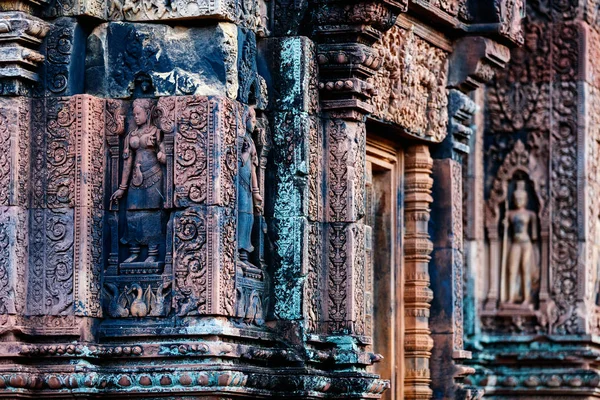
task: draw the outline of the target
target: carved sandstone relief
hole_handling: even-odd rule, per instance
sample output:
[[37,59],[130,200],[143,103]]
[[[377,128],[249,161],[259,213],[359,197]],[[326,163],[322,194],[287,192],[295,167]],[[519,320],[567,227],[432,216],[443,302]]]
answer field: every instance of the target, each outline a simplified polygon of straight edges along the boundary
[[264,191],[264,170],[270,141],[267,121],[251,107],[243,108],[227,98],[198,96],[135,100],[131,103],[113,100],[107,102],[107,138],[111,166],[110,233],[111,253],[105,279],[105,308],[112,318],[129,318],[131,327],[142,317],[154,317],[152,324],[169,324],[168,319],[205,315],[237,316],[246,322],[260,324],[264,318],[266,283],[263,236],[266,226],[261,216]]
[[487,267],[489,288],[482,317],[485,329],[493,329],[499,331],[533,332],[548,329],[548,255],[549,237],[547,173],[544,167],[539,167],[543,160],[537,159],[535,153],[529,152],[521,141],[517,141],[512,150],[506,157],[495,178],[486,206],[486,226],[489,254]]
[[102,254],[104,163],[103,158],[98,156],[104,154],[104,101],[84,94],[72,97],[33,101],[31,175],[33,192],[31,197],[29,269],[28,314],[101,316],[100,301],[100,275],[103,263]]
[[269,34],[268,0],[244,0],[240,1],[230,0],[174,0],[167,2],[152,0],[147,1],[139,0],[105,0],[107,4],[107,16],[109,20],[146,21],[173,20],[198,19],[217,19],[236,23],[245,28],[252,30],[261,36],[265,36]]
[[396,24],[373,46],[383,56],[383,65],[369,81],[378,90],[370,101],[374,108],[373,117],[398,124],[410,134],[435,142],[440,142],[447,134],[446,126],[448,121],[447,108],[447,93],[446,89],[448,52],[436,47],[417,35],[413,28],[404,28]]

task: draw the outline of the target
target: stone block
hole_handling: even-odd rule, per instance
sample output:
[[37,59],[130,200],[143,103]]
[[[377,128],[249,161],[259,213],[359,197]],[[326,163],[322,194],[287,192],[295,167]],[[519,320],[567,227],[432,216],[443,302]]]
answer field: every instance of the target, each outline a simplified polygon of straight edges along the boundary
[[24,97],[0,97],[0,145],[3,150],[0,160],[0,206],[26,206],[27,202],[29,185],[30,143],[29,144],[31,117],[31,100]]
[[367,332],[365,306],[365,273],[366,259],[365,226],[361,223],[331,223],[326,226],[324,251],[327,269],[323,303],[327,305],[324,315],[326,331],[331,334],[352,333],[363,336]]
[[59,0],[48,0],[48,4],[44,9],[44,17],[48,18],[65,17],[91,17],[103,20],[106,20],[107,4],[107,0],[71,0],[67,1]]
[[85,207],[75,208],[36,208],[30,210],[29,262],[27,315],[72,315],[98,317],[102,315],[100,307],[100,275],[103,267],[102,250],[103,210]]
[[203,205],[217,205],[232,208],[236,206],[237,180],[238,138],[241,127],[239,107],[235,102],[224,98],[200,96],[186,96],[175,99],[175,153],[174,162],[175,206],[180,207]]
[[259,71],[265,78],[270,96],[269,107],[274,110],[281,111],[299,111],[311,114],[318,112],[319,102],[315,45],[311,40],[305,37],[288,37],[286,38],[267,38],[261,41],[259,47]]
[[365,213],[366,145],[366,136],[364,123],[339,120],[327,120],[324,124],[325,158],[325,183],[326,187],[324,217],[326,222],[354,222],[360,220]]
[[237,248],[235,215],[232,210],[220,207],[210,206],[198,206],[175,212],[174,221],[174,245],[173,268],[175,276],[174,285],[174,306],[177,316],[182,317],[204,315],[220,315],[233,316],[235,311],[236,296],[235,283]]
[[27,315],[73,315],[73,293],[74,271],[74,238],[75,234],[74,217],[74,209],[70,208],[62,209],[30,209],[30,229],[28,286]]
[[40,81],[35,89],[35,94],[39,96],[68,96],[83,93],[84,89],[84,66],[86,43],[86,35],[80,23],[74,18],[65,17],[54,20],[41,48],[40,53],[47,55],[40,69]]
[[32,184],[31,207],[36,208],[94,207],[103,209],[104,183],[104,100],[87,95],[80,95],[71,97],[51,98],[33,101],[32,158],[33,165],[31,174]]
[[86,60],[86,92],[95,95],[116,98],[179,95],[221,95],[225,93],[232,98],[236,98],[238,93],[238,29],[234,24],[222,23],[200,27],[171,27],[167,25],[120,22],[112,22],[98,26],[88,38]]
[[0,314],[22,314],[25,307],[26,297],[27,256],[28,248],[28,242],[27,238],[28,230],[28,217],[27,210],[22,207],[1,205],[0,208]]
[[322,221],[323,217],[322,212],[323,156],[322,144],[323,140],[320,120],[303,112],[282,111],[271,113],[271,129],[274,145],[272,150],[273,160],[272,168],[268,171],[269,176],[267,192],[272,200],[267,203],[266,214],[276,218],[297,217],[304,216],[313,221]]

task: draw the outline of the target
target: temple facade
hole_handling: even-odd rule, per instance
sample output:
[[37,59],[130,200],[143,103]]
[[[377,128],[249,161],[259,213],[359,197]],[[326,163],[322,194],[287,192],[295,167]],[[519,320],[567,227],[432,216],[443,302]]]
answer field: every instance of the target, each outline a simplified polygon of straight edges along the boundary
[[0,0],[0,398],[300,399],[366,400],[589,399],[600,397],[600,78],[600,3],[596,0],[401,0]]

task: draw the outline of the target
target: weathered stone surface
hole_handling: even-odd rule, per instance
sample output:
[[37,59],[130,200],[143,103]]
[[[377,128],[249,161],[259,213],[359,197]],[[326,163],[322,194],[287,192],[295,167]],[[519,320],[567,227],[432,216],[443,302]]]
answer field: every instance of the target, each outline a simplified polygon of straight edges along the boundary
[[49,25],[44,21],[40,19],[19,11],[12,12],[0,12],[0,44],[0,95],[30,95],[32,85],[39,80],[39,76],[34,69],[44,60],[45,56],[38,52],[38,48],[49,29]]
[[48,0],[48,5],[44,7],[43,16],[49,18],[62,17],[66,16],[71,17],[91,17],[105,20],[107,15],[106,12],[107,0],[70,0],[66,1],[56,0]]
[[274,148],[273,153],[273,168],[269,171],[270,183],[268,192],[278,193],[272,202],[267,203],[266,214],[277,218],[306,216],[313,221],[322,221],[322,175],[323,167],[322,130],[318,119],[308,114],[291,112],[273,112],[271,121]]
[[311,40],[305,37],[291,37],[287,38],[268,38],[260,41],[259,53],[260,57],[259,69],[265,78],[271,98],[269,102],[270,108],[277,111],[302,111],[314,115],[318,110],[318,86],[315,56],[316,51],[315,46]]
[[91,94],[116,98],[126,98],[132,96],[203,95],[217,95],[225,93],[231,97],[237,97],[238,81],[237,65],[239,52],[238,29],[234,25],[225,23],[199,28],[172,27],[165,25],[113,22],[99,26],[88,38],[86,60],[86,91]]
[[[484,116],[470,120],[476,109],[468,92],[482,86],[507,60],[507,48],[520,41],[520,1],[504,0],[483,5],[471,0],[206,0],[36,0],[8,0],[0,8],[0,100],[0,304],[0,397],[140,397],[342,399],[424,400],[439,397],[473,399],[481,394],[465,380],[474,370],[464,366],[463,325],[462,162],[478,166],[480,179],[466,205],[480,208],[469,229],[480,229],[481,254],[483,247],[483,198],[488,196],[488,228],[505,223],[508,241],[496,249],[529,248],[516,240],[526,236],[549,255],[540,270],[560,277],[559,284],[537,288],[533,310],[492,310],[477,302],[477,326],[469,331],[504,345],[505,336],[494,334],[514,314],[523,318],[516,341],[530,340],[521,334],[536,325],[563,339],[571,333],[597,332],[600,310],[593,300],[597,246],[591,246],[596,208],[596,167],[579,167],[598,158],[594,106],[576,107],[580,94],[596,100],[596,71],[573,53],[593,54],[596,28],[569,21],[575,18],[595,19],[592,2],[572,7],[536,2],[529,7],[552,28],[526,28],[526,50],[513,52],[515,61],[487,90],[489,125],[495,134],[483,135]],[[597,357],[589,346],[587,355],[576,349],[576,377],[538,375],[546,390],[592,387],[597,377],[585,370]],[[505,392],[537,383],[519,371],[510,375],[490,365]],[[495,156],[467,159],[468,148],[493,148],[500,135],[524,140],[503,143]],[[507,213],[507,199],[524,199],[523,176],[530,175],[529,203]],[[563,357],[547,354],[543,339],[527,363]],[[500,354],[499,346],[485,356],[509,361],[521,359],[522,353]],[[481,272],[466,270],[467,276],[507,276],[494,268]],[[478,372],[470,382],[496,390]],[[561,101],[538,109],[524,102],[548,103],[553,96]],[[567,251],[547,240],[551,233],[560,239]],[[575,163],[574,149],[586,149],[585,157]],[[468,255],[477,264],[487,264],[489,257]],[[479,124],[478,137],[472,140],[473,123]],[[539,239],[533,236],[539,211]],[[539,127],[531,142],[522,138]],[[575,244],[586,250],[574,258]],[[545,53],[562,55],[546,62]],[[521,272],[521,282],[535,281]]]
[[41,96],[68,96],[84,93],[85,52],[86,48],[86,35],[82,26],[75,18],[62,17],[52,21],[52,25],[40,50],[43,54],[47,55],[40,69],[40,81],[35,89],[35,94]]

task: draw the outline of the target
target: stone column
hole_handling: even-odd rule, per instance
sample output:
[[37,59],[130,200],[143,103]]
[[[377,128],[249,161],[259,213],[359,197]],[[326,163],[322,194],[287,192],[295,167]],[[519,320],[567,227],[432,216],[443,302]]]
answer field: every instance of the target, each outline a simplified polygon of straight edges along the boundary
[[34,16],[46,2],[22,1],[2,2],[0,6],[0,136],[3,150],[0,172],[0,248],[2,261],[0,267],[0,318],[2,322],[2,333],[10,333],[18,326],[23,326],[27,299],[27,257],[29,246],[29,191],[31,183],[30,174],[30,138],[33,125],[32,116],[36,111],[33,107],[31,98],[34,87],[41,81],[38,68],[44,60],[39,48],[50,27],[48,23]]
[[373,86],[368,81],[382,65],[381,54],[373,46],[385,31],[392,27],[399,12],[406,10],[406,2],[386,1],[382,2],[360,1],[324,1],[318,3],[313,19],[313,36],[317,43],[317,59],[319,67],[319,85],[321,100],[324,154],[324,166],[323,227],[324,279],[322,336],[313,338],[314,345],[325,345],[345,357],[335,357],[335,364],[327,368],[338,370],[353,365],[365,386],[356,398],[363,398],[372,393],[378,393],[385,389],[385,385],[360,375],[378,357],[365,352],[371,341],[370,334],[372,327],[368,326],[365,307],[367,237],[365,223],[366,118],[374,109],[367,102],[375,92]]
[[481,86],[491,78],[495,69],[503,68],[509,57],[509,52],[506,47],[484,37],[468,37],[459,40],[449,63],[448,128],[448,134],[442,143],[434,147],[433,184],[433,203],[430,230],[434,246],[430,267],[432,289],[435,294],[432,304],[430,321],[433,341],[433,358],[440,361],[432,365],[432,386],[435,398],[463,398],[468,399],[478,396],[476,389],[466,387],[462,382],[467,375],[474,372],[472,368],[462,365],[463,360],[471,358],[471,353],[465,350],[463,305],[465,278],[465,254],[463,236],[463,201],[471,190],[468,183],[464,184],[463,164],[470,151],[470,138],[473,132],[472,119],[477,107],[466,93]]
[[405,376],[404,381],[405,398],[412,399],[431,398],[432,392],[430,385],[430,359],[433,342],[429,325],[430,303],[434,297],[430,285],[429,268],[430,254],[433,247],[429,237],[428,226],[430,219],[430,203],[434,200],[431,196],[431,191],[433,180],[431,176],[433,161],[430,156],[429,149],[427,145],[415,145],[407,149],[405,159],[405,200],[404,204],[405,226],[404,255],[405,279],[404,295],[405,307]]

